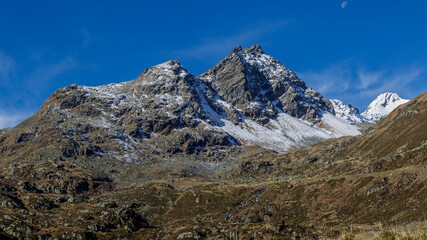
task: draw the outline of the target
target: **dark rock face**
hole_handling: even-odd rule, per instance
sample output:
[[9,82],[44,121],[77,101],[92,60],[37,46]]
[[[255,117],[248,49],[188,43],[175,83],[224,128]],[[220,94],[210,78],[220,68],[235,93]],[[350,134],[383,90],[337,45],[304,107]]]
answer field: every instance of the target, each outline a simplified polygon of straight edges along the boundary
[[141,228],[146,228],[150,227],[147,221],[141,215],[136,213],[134,210],[130,209],[120,209],[116,211],[116,220],[118,225],[123,227],[127,230],[133,231],[133,232],[138,230]]
[[211,69],[199,76],[199,78],[209,83],[218,93],[223,98],[240,109],[244,109],[244,115],[254,120],[274,117],[277,112],[276,108],[293,116],[315,123],[319,122],[322,115],[321,110],[333,113],[333,107],[330,102],[313,89],[306,87],[305,83],[301,80],[292,72],[275,59],[265,54],[259,45],[256,45],[246,49],[240,47],[236,48],[223,60]]
[[27,200],[30,202],[30,207],[35,210],[50,210],[56,207],[58,207],[53,203],[54,202],[49,200],[44,197],[39,195],[36,195],[31,197]]
[[22,190],[29,192],[37,193],[40,192],[35,185],[34,182],[33,182],[26,181],[22,182],[22,184],[20,184]]
[[272,172],[272,167],[274,164],[270,162],[266,161],[262,161],[257,163],[250,162],[248,161],[244,161],[240,166],[242,171],[245,172],[256,172],[262,174],[268,174]]
[[25,208],[22,202],[15,196],[14,195],[0,192],[0,207],[14,209],[23,209]]
[[47,193],[65,194],[70,193],[75,194],[84,193],[90,190],[90,186],[88,180],[86,179],[70,179],[56,178],[54,179],[48,179],[44,181],[39,186],[42,192]]
[[317,157],[312,157],[304,159],[304,162],[307,163],[313,163],[319,160],[318,159]]
[[33,139],[36,136],[32,133],[23,133],[17,138],[16,143],[18,143],[27,142]]

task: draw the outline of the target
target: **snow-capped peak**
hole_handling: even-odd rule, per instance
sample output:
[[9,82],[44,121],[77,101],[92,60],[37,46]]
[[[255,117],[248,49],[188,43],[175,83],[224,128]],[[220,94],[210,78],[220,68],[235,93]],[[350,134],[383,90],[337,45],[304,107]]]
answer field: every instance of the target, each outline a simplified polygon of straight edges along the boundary
[[346,105],[342,101],[335,99],[331,99],[330,101],[334,107],[335,115],[336,116],[342,119],[351,124],[357,124],[365,122],[369,121],[368,120],[359,114],[359,110],[351,105],[350,104]]
[[367,108],[361,115],[366,118],[370,120],[375,122],[386,116],[396,108],[396,107],[409,101],[410,100],[404,99],[403,99],[395,93],[385,92],[387,93],[380,94],[375,100],[371,102]]

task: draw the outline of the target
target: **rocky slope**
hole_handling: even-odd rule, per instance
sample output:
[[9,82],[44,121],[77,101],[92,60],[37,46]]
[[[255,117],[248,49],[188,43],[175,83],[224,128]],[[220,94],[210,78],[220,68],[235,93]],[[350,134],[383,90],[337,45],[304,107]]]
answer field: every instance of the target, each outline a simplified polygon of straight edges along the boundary
[[375,100],[371,102],[364,112],[361,115],[367,119],[373,122],[375,122],[386,116],[396,108],[396,107],[409,101],[409,100],[404,99],[400,98],[396,93],[385,92],[387,93],[380,94]]

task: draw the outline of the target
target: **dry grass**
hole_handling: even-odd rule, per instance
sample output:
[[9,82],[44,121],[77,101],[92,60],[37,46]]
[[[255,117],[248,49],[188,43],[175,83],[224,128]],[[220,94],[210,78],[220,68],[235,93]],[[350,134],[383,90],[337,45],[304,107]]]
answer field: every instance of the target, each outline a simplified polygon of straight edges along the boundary
[[426,240],[427,238],[427,229],[425,226],[424,228],[418,229],[398,228],[397,228],[386,230],[380,233],[378,237],[374,238],[377,240]]
[[377,231],[373,232],[372,230],[368,232],[361,232],[357,233],[349,232],[344,233],[337,239],[342,240],[427,240],[427,220],[422,222],[417,222],[410,224],[406,225],[384,226],[379,226]]

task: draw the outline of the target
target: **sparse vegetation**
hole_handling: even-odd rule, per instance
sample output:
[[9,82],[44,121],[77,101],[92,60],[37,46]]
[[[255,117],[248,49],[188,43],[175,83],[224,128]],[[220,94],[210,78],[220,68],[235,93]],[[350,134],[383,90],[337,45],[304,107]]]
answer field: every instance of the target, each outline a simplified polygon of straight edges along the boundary
[[420,222],[414,222],[409,224],[405,224],[390,226],[392,225],[386,226],[380,225],[373,229],[368,226],[360,226],[360,229],[354,230],[350,232],[345,232],[337,239],[342,240],[423,240],[427,239],[427,221],[422,221]]

